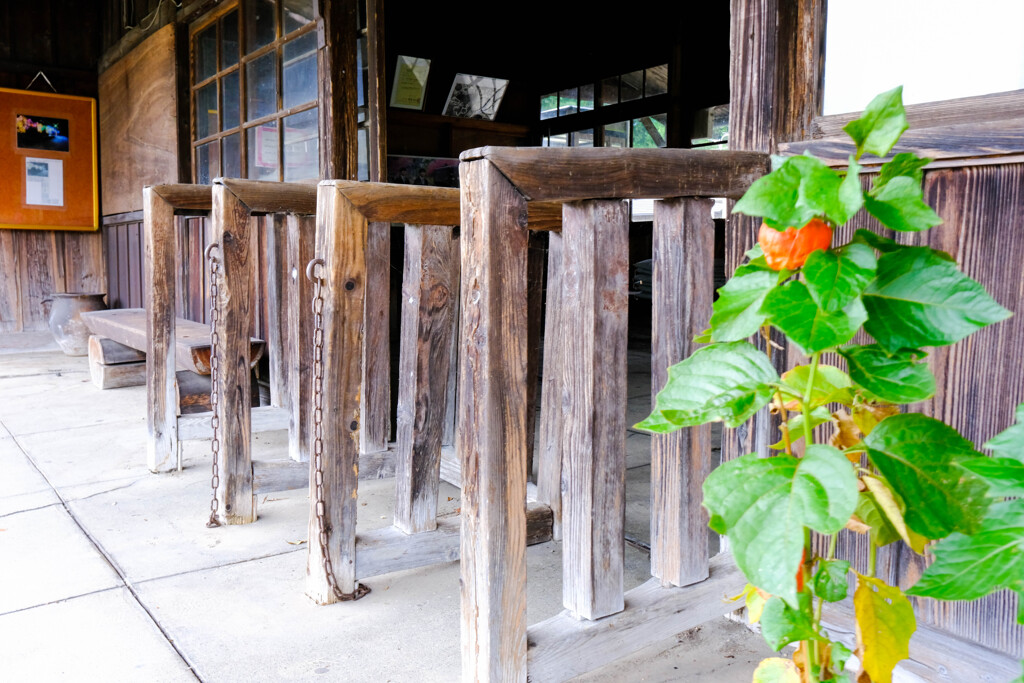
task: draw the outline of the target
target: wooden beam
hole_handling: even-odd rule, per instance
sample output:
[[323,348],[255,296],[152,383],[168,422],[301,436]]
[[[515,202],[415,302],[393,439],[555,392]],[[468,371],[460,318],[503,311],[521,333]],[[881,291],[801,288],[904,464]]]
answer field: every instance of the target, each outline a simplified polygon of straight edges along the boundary
[[526,680],[526,523],[523,503],[526,495],[525,463],[526,371],[526,230],[515,223],[515,216],[526,214],[525,200],[492,163],[483,159],[460,164],[462,196],[462,277],[459,394],[460,402],[457,436],[462,475],[461,597],[462,611],[462,680]]
[[564,681],[626,656],[651,644],[700,625],[714,618],[735,610],[738,605],[727,598],[742,591],[746,579],[733,563],[731,555],[723,554],[711,559],[709,579],[684,588],[662,587],[658,579],[652,579],[625,594],[626,611],[595,621],[578,621],[567,611],[529,627],[529,680],[544,681]]
[[397,428],[398,444],[394,525],[408,535],[436,529],[440,461],[452,345],[454,299],[459,295],[452,287],[452,231],[450,227],[407,225],[405,232],[405,258],[403,278]]
[[561,339],[561,317],[565,304],[563,289],[563,236],[559,233],[551,233],[549,237],[546,296],[545,306],[546,310],[543,351],[541,408],[539,423],[539,443],[537,484],[538,500],[551,508],[553,519],[553,537],[557,540],[562,540],[562,496],[561,492],[563,407],[562,396],[562,355],[565,345]]
[[769,155],[753,152],[675,149],[565,148],[517,148],[486,147],[463,152],[460,158],[463,162],[487,158],[530,201],[570,201],[588,199],[620,199],[695,196],[739,198],[756,178],[770,171]]
[[[714,226],[711,216],[711,201],[706,199],[676,199],[656,202],[654,212],[652,312],[652,402],[667,380],[669,366],[687,358],[697,346],[691,341],[694,335],[705,328],[712,312],[713,282]],[[666,585],[684,586],[703,580],[708,577],[708,519],[702,505],[702,485],[711,470],[711,424],[651,437],[651,573]]]
[[455,225],[461,222],[459,189],[451,188],[381,183],[372,183],[337,181],[325,181],[334,185],[368,220],[421,225]]
[[259,215],[277,213],[285,213],[313,215],[316,211],[317,185],[313,183],[290,183],[221,178],[215,180],[215,185],[222,185],[228,188],[248,209],[251,215]]
[[212,207],[212,199],[211,186],[207,185],[181,184],[165,184],[161,185],[150,186],[144,189],[154,193],[173,208],[177,215],[185,215],[180,212],[195,212],[191,215],[203,215],[208,214]]
[[566,203],[563,216],[564,262],[563,284],[565,300],[573,303],[561,310],[559,339],[575,341],[564,346],[562,360],[562,392],[565,411],[562,433],[563,474],[563,605],[578,618],[597,619],[623,610],[626,424],[624,417],[627,373],[628,255],[629,205],[621,200]]

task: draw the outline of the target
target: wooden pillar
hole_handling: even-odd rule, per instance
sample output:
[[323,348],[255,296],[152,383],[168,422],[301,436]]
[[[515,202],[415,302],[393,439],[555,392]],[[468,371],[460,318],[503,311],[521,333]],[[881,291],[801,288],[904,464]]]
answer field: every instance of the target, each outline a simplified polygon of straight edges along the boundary
[[[367,288],[366,246],[367,240],[367,221],[332,184],[322,184],[318,191],[316,253],[325,263],[317,271],[323,279],[322,418],[322,479],[325,527],[328,531],[328,551],[337,587],[348,595],[355,591],[355,554],[360,417],[360,394],[362,378],[360,354],[352,351],[362,348],[363,309]],[[323,565],[319,537],[315,464],[315,452],[310,459],[310,510],[307,567],[307,594],[322,605],[336,602],[338,598],[331,589]]]
[[460,296],[461,260],[461,241],[458,227],[452,231],[451,250],[450,290],[454,293],[452,300],[452,309],[453,331],[449,359],[449,369],[442,441],[443,446],[455,446],[456,423],[457,417],[457,395],[459,352],[459,326],[461,318]]
[[613,200],[568,203],[563,209],[564,268],[563,281],[565,300],[573,303],[562,310],[560,339],[567,340],[563,354],[562,376],[565,413],[562,434],[563,470],[563,605],[579,618],[597,619],[623,610],[625,479],[625,416],[627,368],[628,262],[629,207],[625,201]]
[[390,224],[386,222],[375,222],[367,224],[365,250],[366,276],[364,312],[365,330],[361,352],[363,380],[362,389],[362,403],[363,421],[360,431],[360,452],[366,454],[387,451],[391,435],[391,391],[390,324],[389,320],[390,302]]
[[[688,357],[696,349],[691,337],[705,328],[712,312],[714,227],[711,217],[711,199],[677,199],[656,202],[654,212],[652,334],[652,402],[667,380],[668,367]],[[711,424],[664,434],[653,434],[651,444],[651,574],[660,579],[663,585],[685,586],[708,578],[708,538],[707,515],[702,506],[702,485],[711,469]]]
[[405,256],[402,299],[402,312],[397,430],[395,525],[407,534],[435,530],[440,476],[440,460],[449,373],[455,291],[451,288],[452,233],[451,227],[407,225],[405,231]]
[[526,213],[525,199],[488,160],[475,160],[460,164],[462,216],[462,319],[460,341],[459,401],[457,438],[463,479],[461,521],[462,680],[467,681],[526,681],[526,518],[525,513],[526,401],[527,232],[516,220]]
[[291,369],[289,377],[289,453],[292,460],[299,462],[308,461],[311,452],[312,372],[313,337],[312,284],[305,276],[306,265],[314,257],[316,217],[288,215],[286,221],[287,251],[289,255],[289,271],[295,275],[289,281],[289,297],[285,325],[287,340],[286,348],[287,362]]
[[320,177],[328,179],[357,179],[358,156],[357,129],[357,106],[355,94],[357,90],[357,3],[365,0],[318,0],[316,4],[318,19],[318,36],[322,36],[317,53],[319,87]]
[[180,468],[177,431],[177,398],[174,345],[176,317],[175,308],[175,271],[177,255],[175,222],[172,206],[150,187],[143,189],[145,245],[144,272],[145,288],[149,293],[147,312],[147,429],[148,433],[147,454],[148,469],[153,472],[165,472]]
[[288,346],[287,321],[290,309],[290,299],[294,289],[290,271],[293,266],[289,251],[286,222],[289,217],[284,214],[274,214],[267,217],[266,246],[267,262],[266,291],[269,319],[266,328],[266,344],[269,369],[269,382],[271,405],[281,407],[289,407],[291,399],[288,388],[290,380],[289,373],[291,365],[288,358]]
[[549,232],[545,322],[543,356],[543,376],[539,430],[539,441],[537,491],[538,502],[546,504],[551,508],[553,522],[552,533],[554,540],[561,540],[562,506],[561,487],[562,465],[561,434],[563,422],[562,387],[562,352],[568,341],[561,338],[560,319],[564,301],[562,290],[563,250],[563,239],[561,233]]
[[387,182],[387,142],[386,137],[387,123],[386,119],[387,113],[386,62],[384,26],[385,22],[384,0],[366,0],[368,81],[366,94],[368,109],[368,153],[369,179],[374,182]]
[[212,186],[212,241],[219,244],[220,269],[218,307],[219,319],[214,329],[218,342],[220,394],[216,414],[219,421],[219,445],[218,462],[220,482],[217,492],[219,522],[230,524],[254,523],[256,516],[251,458],[251,398],[250,341],[252,314],[251,296],[254,254],[251,250],[253,219],[247,206],[228,188],[220,184]]

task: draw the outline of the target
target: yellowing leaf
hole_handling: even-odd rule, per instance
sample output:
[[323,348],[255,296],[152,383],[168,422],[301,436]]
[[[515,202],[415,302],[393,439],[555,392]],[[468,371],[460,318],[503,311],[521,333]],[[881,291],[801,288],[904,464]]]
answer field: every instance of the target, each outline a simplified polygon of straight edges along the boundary
[[858,583],[854,598],[858,651],[861,655],[863,669],[868,673],[874,683],[891,683],[893,670],[897,663],[909,656],[909,640],[917,626],[912,605],[899,588],[893,587],[878,579],[858,574]]
[[771,596],[756,588],[747,594],[745,604],[747,611],[749,623],[754,624],[759,622],[766,603]]
[[847,523],[845,527],[847,529],[862,534],[870,533],[871,527],[865,523],[854,514]]
[[783,658],[773,657],[762,661],[752,675],[752,683],[800,683],[801,679],[799,669],[793,661]]
[[839,410],[831,414],[833,424],[836,430],[831,437],[829,443],[842,451],[857,445],[861,440],[862,435],[860,430],[849,413],[845,410]]
[[856,425],[865,436],[871,433],[875,426],[885,418],[899,413],[900,409],[898,405],[891,404],[869,403],[860,403],[853,407],[852,416],[853,420]]
[[874,477],[864,476],[861,480],[874,495],[876,504],[881,510],[905,543],[918,553],[923,554],[927,539],[920,535],[912,532],[907,528],[901,508],[897,502],[891,489],[882,481]]

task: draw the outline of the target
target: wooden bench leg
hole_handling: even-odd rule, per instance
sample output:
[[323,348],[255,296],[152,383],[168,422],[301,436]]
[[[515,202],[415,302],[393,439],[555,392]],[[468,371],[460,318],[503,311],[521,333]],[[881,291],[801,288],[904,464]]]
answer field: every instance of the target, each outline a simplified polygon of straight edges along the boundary
[[435,530],[440,476],[440,462],[453,329],[453,302],[457,294],[451,289],[452,231],[448,226],[409,226],[405,230],[405,256],[402,297],[402,314],[397,432],[395,525],[408,534]]
[[[655,202],[653,250],[652,355],[652,402],[667,380],[668,367],[688,357],[695,347],[691,332],[703,329],[712,314],[713,269],[714,227],[710,199],[678,199]],[[651,437],[651,572],[665,585],[686,586],[708,578],[708,532],[706,511],[702,507],[702,485],[711,468],[711,424]]]
[[460,164],[462,195],[462,266],[459,400],[457,437],[463,483],[461,517],[462,680],[467,681],[526,681],[526,476],[526,388],[527,232],[516,220],[526,214],[526,201],[497,169],[485,159]]
[[551,232],[549,236],[543,359],[543,378],[539,427],[539,439],[537,494],[538,502],[547,504],[551,508],[553,522],[552,535],[555,540],[562,540],[562,510],[561,489],[562,463],[561,434],[563,419],[562,392],[562,352],[567,342],[561,337],[560,318],[564,300],[562,279],[563,239],[561,233]]
[[562,310],[560,340],[564,343],[562,379],[566,412],[562,435],[563,469],[563,605],[579,618],[597,619],[623,610],[625,477],[625,424],[623,407],[626,403],[628,284],[628,203],[614,200],[571,203],[563,207],[564,270],[563,283],[565,298],[573,303]]

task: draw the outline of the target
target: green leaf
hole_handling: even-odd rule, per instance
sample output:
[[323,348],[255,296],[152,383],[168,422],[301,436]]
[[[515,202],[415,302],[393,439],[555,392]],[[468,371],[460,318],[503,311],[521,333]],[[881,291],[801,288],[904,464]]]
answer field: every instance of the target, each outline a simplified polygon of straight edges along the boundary
[[857,229],[850,243],[856,243],[865,244],[883,253],[887,253],[900,250],[906,248],[892,239],[878,234],[866,229]]
[[858,574],[858,582],[854,598],[854,606],[857,625],[858,642],[863,667],[874,683],[891,683],[893,668],[901,661],[909,656],[909,641],[916,628],[916,621],[912,605],[899,588],[893,587],[880,580]]
[[884,254],[878,261],[877,277],[865,289],[862,299],[868,314],[865,330],[887,351],[894,352],[902,348],[914,348],[952,344],[987,325],[1007,318],[1012,314],[993,300],[980,284],[960,272],[955,265],[927,247],[905,247],[897,251]]
[[773,392],[772,384],[778,382],[778,375],[765,354],[748,342],[737,342],[712,344],[698,350],[685,360],[669,368],[666,386],[657,394],[655,411],[636,428],[663,433],[685,426],[693,426],[713,421],[723,421],[728,427],[737,427],[768,402]]
[[693,342],[699,344],[707,344],[712,342],[712,337],[711,332],[713,331],[709,328],[698,334],[693,336]]
[[[853,652],[844,644],[838,641],[831,641],[830,667],[833,672],[840,672],[844,670],[846,664]],[[851,680],[842,674],[839,680],[844,678],[848,681]]]
[[847,359],[850,377],[873,396],[887,402],[901,404],[925,400],[934,395],[936,387],[934,376],[926,363],[917,361],[922,352],[915,350],[901,350],[890,354],[877,344],[858,346],[850,346],[838,349],[838,353]]
[[923,182],[923,168],[934,160],[920,157],[912,153],[898,153],[890,161],[882,165],[872,185],[872,191],[878,190],[892,179],[903,176],[910,177],[919,187]]
[[881,547],[902,539],[900,535],[891,523],[872,493],[863,490],[859,497],[855,513],[858,518],[870,527],[869,535],[873,544]]
[[898,176],[864,197],[864,205],[868,212],[886,227],[903,232],[913,232],[930,228],[942,223],[942,219],[924,202],[921,185],[909,176]]
[[973,535],[954,534],[934,546],[935,562],[925,570],[920,580],[909,590],[908,594],[947,600],[972,600],[1004,588],[1021,590],[1024,586],[1024,499],[994,504],[981,526]]
[[778,651],[787,644],[803,640],[822,640],[814,628],[808,613],[801,609],[794,609],[781,599],[773,596],[766,604],[760,618],[761,632],[765,640],[773,650]]
[[[829,403],[836,402],[846,404],[852,403],[852,382],[850,377],[839,368],[829,365],[819,365],[815,372],[810,394],[810,406],[812,410]],[[808,384],[810,380],[811,365],[803,365],[792,368],[781,377],[784,384],[782,392],[786,398],[802,400],[807,391]]]
[[983,444],[983,448],[990,450],[997,456],[1013,458],[1024,462],[1024,402],[1016,407],[1016,423],[1010,427]]
[[872,249],[864,244],[852,243],[834,251],[818,250],[809,255],[802,269],[808,290],[816,305],[823,311],[831,313],[844,309],[854,300],[858,298],[875,274],[877,263]]
[[902,102],[902,85],[875,97],[868,105],[859,118],[847,124],[844,129],[857,145],[857,159],[864,153],[870,153],[880,157],[887,155],[908,126],[904,108]]
[[794,662],[789,659],[777,657],[763,659],[752,674],[752,683],[801,683],[802,679],[799,669]]
[[[803,424],[805,417],[803,413],[798,413],[793,417],[788,419],[786,424],[790,437],[791,444],[797,442],[804,437]],[[810,425],[812,429],[817,426],[829,422],[832,418],[828,410],[823,407],[817,407],[811,413]],[[781,450],[785,448],[785,437],[778,442],[769,447],[775,450]]]
[[856,504],[857,494],[856,476],[850,463],[841,452],[830,446],[812,445],[802,459],[784,455],[763,459],[751,454],[723,464],[711,473],[704,483],[704,505],[708,509],[711,529],[729,536],[735,560],[750,582],[771,594],[782,598],[792,605],[796,604],[796,573],[804,550],[804,526],[823,533],[834,533],[844,527]]
[[729,342],[742,340],[756,333],[767,317],[761,310],[765,298],[778,282],[778,273],[749,266],[741,266],[727,283],[717,291],[719,295],[713,305],[713,313],[710,320],[712,340],[716,342]]
[[838,200],[844,214],[829,214],[837,225],[842,225],[855,215],[863,205],[864,199],[859,177],[861,167],[851,155],[848,164],[848,170],[842,181],[838,191]]
[[[733,207],[733,212],[763,217],[770,226],[780,230],[790,226],[801,227],[814,217],[826,216],[837,224],[843,224],[861,208],[864,199],[856,178],[859,167],[853,160],[845,177],[816,158],[809,156],[795,156],[787,159],[781,166],[754,182],[745,194]],[[845,183],[845,178],[850,176],[853,171],[853,179]],[[852,191],[856,183],[856,192]]]
[[765,299],[762,310],[767,313],[771,324],[779,329],[808,354],[831,348],[850,341],[867,318],[867,312],[859,298],[850,301],[844,309],[834,312],[827,312],[819,308],[806,285],[798,281],[793,281],[772,290]]
[[882,421],[864,440],[870,460],[903,501],[914,501],[904,512],[905,521],[910,529],[928,538],[942,538],[955,531],[971,533],[978,528],[988,506],[987,487],[980,479],[959,465],[959,461],[980,456],[969,441],[943,422],[921,414],[908,413],[891,416]]
[[1024,461],[1017,460],[1012,458],[993,458],[983,457],[962,462],[961,466],[981,477],[989,485],[989,495],[1003,497],[1024,497]]
[[850,566],[849,560],[822,560],[820,567],[813,578],[813,589],[816,596],[828,602],[837,602],[845,599],[848,592],[847,576]]

